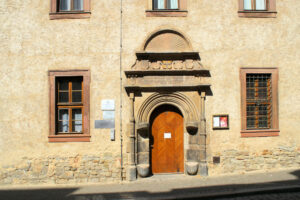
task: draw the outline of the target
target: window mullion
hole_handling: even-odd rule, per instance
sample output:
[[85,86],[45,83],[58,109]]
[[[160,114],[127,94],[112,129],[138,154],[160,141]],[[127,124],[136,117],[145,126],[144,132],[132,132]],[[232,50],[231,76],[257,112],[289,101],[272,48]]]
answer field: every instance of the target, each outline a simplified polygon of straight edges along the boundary
[[70,106],[69,111],[69,131],[70,133],[73,132],[72,127],[72,109]]

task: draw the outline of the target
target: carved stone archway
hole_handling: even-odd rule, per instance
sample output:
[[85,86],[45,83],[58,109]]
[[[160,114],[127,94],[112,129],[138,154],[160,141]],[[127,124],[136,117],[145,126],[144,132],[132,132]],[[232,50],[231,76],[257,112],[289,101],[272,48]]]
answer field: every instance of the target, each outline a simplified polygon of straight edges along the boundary
[[188,39],[185,38],[182,33],[173,30],[165,29],[153,33],[145,42],[143,46],[142,51],[136,52],[136,61],[130,70],[125,71],[127,81],[125,88],[131,100],[130,109],[131,115],[130,119],[129,150],[129,165],[127,169],[127,174],[128,180],[134,180],[137,176],[137,172],[140,177],[146,177],[150,173],[149,144],[149,122],[152,111],[159,106],[165,104],[171,104],[178,108],[182,113],[184,117],[186,141],[185,142],[185,172],[191,175],[200,174],[207,175],[206,150],[206,131],[205,108],[205,97],[211,93],[208,81],[210,76],[209,70],[203,67],[200,61],[199,53],[193,51]]

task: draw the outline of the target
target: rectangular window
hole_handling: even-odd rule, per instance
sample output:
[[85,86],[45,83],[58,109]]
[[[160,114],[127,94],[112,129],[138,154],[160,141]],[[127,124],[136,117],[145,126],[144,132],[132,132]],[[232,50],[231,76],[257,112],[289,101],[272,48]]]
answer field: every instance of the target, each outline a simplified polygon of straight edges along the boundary
[[155,10],[164,9],[169,10],[173,9],[177,9],[179,8],[178,5],[178,0],[153,0],[153,9]]
[[82,11],[83,9],[83,0],[60,0],[59,9],[61,11]]
[[90,1],[92,0],[51,0],[51,6],[50,15],[50,19],[72,19],[89,18],[90,16]]
[[71,142],[88,141],[90,140],[89,127],[89,91],[90,75],[88,70],[74,70],[69,71],[49,71],[50,89],[50,129],[49,142]]
[[146,11],[146,16],[149,17],[186,17],[187,15],[187,0],[147,0],[148,2],[148,8]]
[[272,107],[272,101],[271,78],[271,74],[246,74],[246,93],[247,115],[247,129],[269,129],[273,127],[271,127]]
[[82,133],[82,115],[83,107],[82,98],[83,94],[82,85],[83,82],[81,77],[68,78],[64,78],[60,77],[61,78],[57,78],[57,104],[56,104],[58,112],[58,120],[57,124],[58,128],[58,134],[65,133]]
[[276,9],[276,0],[239,0],[239,9],[238,13],[240,17],[250,17],[265,18],[269,18],[276,17],[277,14]]
[[265,10],[267,9],[266,4],[267,6],[267,0],[244,0],[244,10]]
[[278,101],[277,97],[278,91],[278,74],[277,69],[271,68],[242,68],[241,71],[242,108],[242,130],[241,132],[243,137],[262,136],[276,136],[279,134],[278,125]]

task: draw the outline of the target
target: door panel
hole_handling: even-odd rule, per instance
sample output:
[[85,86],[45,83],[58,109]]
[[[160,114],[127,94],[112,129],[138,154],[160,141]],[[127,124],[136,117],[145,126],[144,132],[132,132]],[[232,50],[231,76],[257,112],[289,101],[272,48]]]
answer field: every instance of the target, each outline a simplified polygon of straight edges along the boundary
[[169,106],[165,106],[160,109],[156,114],[153,119],[151,129],[152,127],[152,147],[151,151],[152,171],[153,174],[158,173],[175,173],[180,172],[182,173],[184,169],[183,164],[183,118],[181,114],[176,109]]

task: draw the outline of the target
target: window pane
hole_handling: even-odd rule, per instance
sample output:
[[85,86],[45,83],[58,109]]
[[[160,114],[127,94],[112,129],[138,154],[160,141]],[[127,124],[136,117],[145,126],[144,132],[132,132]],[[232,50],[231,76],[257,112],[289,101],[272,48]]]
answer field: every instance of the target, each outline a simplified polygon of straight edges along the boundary
[[72,109],[72,120],[82,120],[82,113],[81,109]]
[[82,101],[82,97],[81,96],[82,92],[80,91],[78,92],[72,92],[72,102],[81,102]]
[[65,132],[63,133],[68,132],[69,132],[69,122],[67,121],[59,121],[58,126],[58,132]]
[[76,80],[72,81],[72,90],[81,90],[82,88],[82,83],[81,85],[82,81],[78,80],[74,81]]
[[154,2],[154,9],[165,9],[165,5],[164,0],[156,0],[152,1]]
[[69,92],[59,92],[59,95],[58,102],[62,103],[65,102],[69,102]]
[[83,10],[83,0],[74,0],[74,10]]
[[71,0],[60,0],[60,10],[65,11],[70,11],[71,9]]
[[60,80],[59,83],[59,90],[68,90],[69,86],[69,82],[66,80]]
[[178,0],[168,0],[168,9],[178,9]]
[[58,111],[59,115],[58,119],[61,120],[68,120],[69,118],[69,116],[68,109],[59,109]]
[[265,0],[256,0],[256,10],[266,10],[266,7]]
[[72,126],[72,128],[73,132],[82,132],[82,121],[73,121]]
[[251,4],[251,0],[244,0],[244,10],[251,10],[252,8]]

